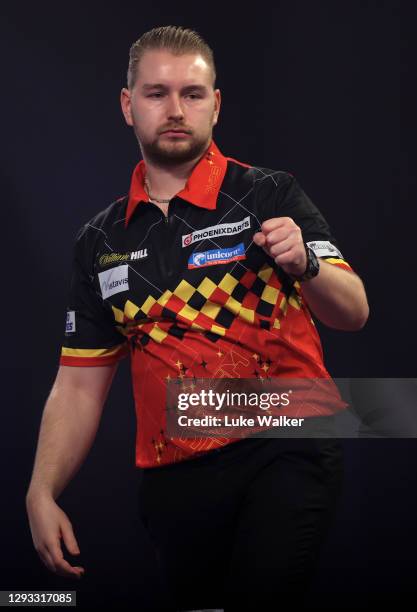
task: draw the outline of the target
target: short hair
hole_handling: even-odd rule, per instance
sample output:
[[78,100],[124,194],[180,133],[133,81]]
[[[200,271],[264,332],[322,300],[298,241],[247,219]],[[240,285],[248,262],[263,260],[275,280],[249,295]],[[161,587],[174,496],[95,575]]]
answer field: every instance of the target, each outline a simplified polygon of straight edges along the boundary
[[200,54],[206,61],[212,69],[213,77],[213,88],[215,87],[216,75],[216,71],[213,54],[212,50],[198,32],[178,26],[165,26],[155,28],[145,33],[131,46],[129,56],[129,64],[127,74],[127,85],[129,89],[133,88],[136,81],[139,63],[146,50],[154,50],[165,49],[178,56],[190,53]]

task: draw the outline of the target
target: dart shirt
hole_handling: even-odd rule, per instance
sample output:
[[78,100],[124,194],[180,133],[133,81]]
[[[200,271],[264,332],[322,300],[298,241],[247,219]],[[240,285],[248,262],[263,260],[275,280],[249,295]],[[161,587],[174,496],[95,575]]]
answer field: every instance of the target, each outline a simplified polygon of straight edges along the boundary
[[[186,460],[237,441],[235,437],[172,438],[166,433],[166,386],[168,381],[207,378],[331,378],[324,365],[320,339],[298,282],[294,282],[252,239],[264,220],[279,217],[291,217],[302,230],[303,239],[319,257],[336,266],[352,270],[342,256],[326,221],[291,174],[240,162],[223,155],[213,140],[194,168],[184,188],[170,200],[167,216],[151,201],[144,189],[145,161],[140,161],[134,170],[128,195],[112,203],[82,226],[76,237],[66,317],[66,327],[60,359],[60,365],[85,367],[111,365],[129,356],[137,421],[136,440],[136,466],[150,468]],[[326,409],[318,406],[306,410],[305,416],[326,414]]]

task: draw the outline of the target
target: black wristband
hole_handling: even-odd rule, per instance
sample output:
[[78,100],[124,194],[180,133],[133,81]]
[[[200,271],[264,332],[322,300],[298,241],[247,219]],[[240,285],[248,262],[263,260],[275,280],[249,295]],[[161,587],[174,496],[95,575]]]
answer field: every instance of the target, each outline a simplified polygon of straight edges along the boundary
[[308,246],[304,244],[306,252],[307,258],[307,262],[306,269],[303,274],[298,276],[290,275],[292,280],[300,282],[312,279],[313,278],[318,275],[320,267],[320,263],[314,251]]

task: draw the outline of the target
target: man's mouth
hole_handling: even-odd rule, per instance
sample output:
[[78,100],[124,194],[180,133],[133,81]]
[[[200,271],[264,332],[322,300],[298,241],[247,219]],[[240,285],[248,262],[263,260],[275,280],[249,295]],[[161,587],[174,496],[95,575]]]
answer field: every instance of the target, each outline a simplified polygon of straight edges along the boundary
[[188,132],[187,132],[183,130],[174,129],[172,130],[168,130],[163,132],[163,134],[174,135],[188,135]]

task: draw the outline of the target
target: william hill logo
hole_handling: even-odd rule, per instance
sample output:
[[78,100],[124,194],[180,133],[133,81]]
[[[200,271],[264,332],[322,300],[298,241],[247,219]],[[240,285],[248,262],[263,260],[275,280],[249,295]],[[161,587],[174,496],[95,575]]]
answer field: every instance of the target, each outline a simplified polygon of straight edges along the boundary
[[144,249],[127,253],[118,253],[114,252],[101,255],[99,259],[99,265],[102,267],[116,263],[125,262],[143,259],[148,257],[147,248]]

